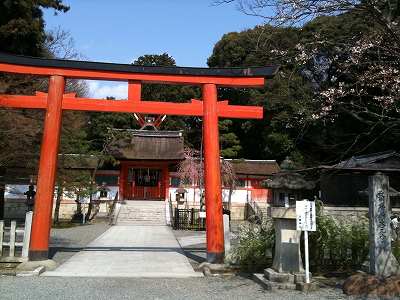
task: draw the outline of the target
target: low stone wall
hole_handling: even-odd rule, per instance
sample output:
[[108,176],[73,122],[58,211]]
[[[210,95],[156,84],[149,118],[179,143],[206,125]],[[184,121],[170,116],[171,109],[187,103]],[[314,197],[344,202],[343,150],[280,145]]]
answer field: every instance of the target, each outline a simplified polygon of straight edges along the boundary
[[355,222],[361,218],[365,218],[366,216],[368,219],[368,207],[340,207],[328,206],[324,206],[324,212],[325,214],[333,217],[338,220],[342,221],[351,222]]
[[[342,207],[328,206],[324,206],[324,213],[333,217],[339,220],[348,221],[346,222],[352,221],[354,222],[363,217],[369,218],[368,217],[368,213],[369,211],[368,207]],[[400,208],[393,208],[391,213],[396,213],[400,214]]]
[[[27,211],[26,199],[5,199],[4,206],[4,219],[13,219],[17,220],[20,219],[24,219]],[[76,201],[69,199],[63,199],[60,204],[59,217],[61,219],[70,220],[76,211]],[[100,203],[100,209],[98,215],[106,215],[108,212],[108,207],[107,203]],[[54,216],[55,200],[53,203],[53,218]],[[86,207],[87,210],[87,204]]]
[[242,221],[246,219],[247,213],[247,208],[248,210],[247,204],[237,203],[232,203],[231,208],[231,220],[236,221]]
[[7,219],[13,219],[17,220],[20,219],[24,219],[27,211],[26,199],[25,198],[23,199],[5,199],[4,202],[4,218]]

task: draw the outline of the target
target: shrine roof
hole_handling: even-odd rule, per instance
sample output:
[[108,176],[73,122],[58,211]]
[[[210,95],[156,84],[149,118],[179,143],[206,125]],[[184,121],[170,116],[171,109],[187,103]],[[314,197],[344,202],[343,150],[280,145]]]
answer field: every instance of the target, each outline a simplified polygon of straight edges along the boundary
[[310,190],[315,188],[315,182],[313,181],[306,180],[303,175],[293,172],[281,172],[276,174],[270,179],[264,181],[264,185],[268,188],[277,189],[302,190]]
[[[364,168],[372,167],[376,168],[376,167],[380,168],[380,162],[387,162],[390,158],[390,165],[393,166],[395,162],[400,162],[400,155],[394,151],[387,151],[383,152],[375,153],[364,155],[358,156],[354,156],[346,160],[340,162],[333,167],[342,168],[355,168],[360,167],[358,168],[366,167]],[[400,163],[395,165],[400,166]]]
[[280,170],[279,166],[275,160],[258,160],[236,159],[224,159],[231,163],[236,174],[247,175],[264,176],[268,176],[278,172]]
[[107,152],[115,158],[121,160],[180,160],[184,159],[184,140],[182,131],[163,131],[143,130],[121,129],[112,129],[113,133],[113,138],[107,148]]
[[17,65],[54,68],[75,69],[95,71],[121,72],[128,73],[157,74],[197,76],[246,77],[262,77],[270,79],[274,77],[278,69],[278,65],[270,65],[261,67],[227,68],[214,68],[192,67],[162,66],[144,66],[129,64],[86,61],[71,60],[44,58],[16,55],[0,52],[0,63],[4,63]]

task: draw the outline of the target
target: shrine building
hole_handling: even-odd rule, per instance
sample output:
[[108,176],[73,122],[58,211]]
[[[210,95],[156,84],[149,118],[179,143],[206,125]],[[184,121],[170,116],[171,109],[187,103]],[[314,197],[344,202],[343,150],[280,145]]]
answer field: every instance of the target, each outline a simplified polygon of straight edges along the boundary
[[[184,149],[185,142],[182,131],[170,131],[153,129],[149,130],[121,129],[113,129],[113,139],[108,147],[108,154],[114,158],[117,162],[114,166],[107,164],[96,171],[95,177],[97,186],[106,186],[106,193],[100,194],[100,190],[92,196],[92,200],[100,202],[100,215],[105,214],[110,203],[115,200],[124,201],[147,200],[152,201],[156,200],[165,202],[167,206],[177,206],[176,198],[180,191],[185,190],[183,201],[187,207],[196,208],[200,207],[200,199],[204,187],[185,182],[181,177],[178,171],[179,164],[185,160]],[[249,201],[255,201],[264,206],[271,202],[272,192],[262,186],[262,181],[279,171],[279,167],[275,160],[225,159],[232,165],[236,178],[234,187],[223,186],[222,195],[224,206],[231,211],[231,219],[236,220],[245,220]],[[19,171],[19,180],[13,180],[6,184],[5,189],[3,208],[5,218],[23,218],[26,210],[25,193],[31,180],[35,177],[35,170],[25,170],[24,174]],[[74,155],[63,155],[64,165],[73,170],[84,169],[90,172],[95,170],[98,162],[96,157],[89,157],[85,160],[79,159],[79,166],[74,160]],[[76,209],[76,196],[64,192],[60,207],[60,218],[70,220]],[[57,203],[54,198],[53,206]]]

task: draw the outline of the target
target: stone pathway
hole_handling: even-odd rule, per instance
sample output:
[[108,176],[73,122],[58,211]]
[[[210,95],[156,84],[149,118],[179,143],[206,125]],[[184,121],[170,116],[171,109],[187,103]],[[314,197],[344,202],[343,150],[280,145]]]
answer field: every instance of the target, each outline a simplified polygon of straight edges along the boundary
[[45,272],[43,276],[95,277],[118,277],[167,278],[202,277],[202,274],[194,271],[180,246],[169,227],[165,226],[137,225],[130,226],[126,225],[112,227],[91,243],[81,251],[73,256],[54,271]]

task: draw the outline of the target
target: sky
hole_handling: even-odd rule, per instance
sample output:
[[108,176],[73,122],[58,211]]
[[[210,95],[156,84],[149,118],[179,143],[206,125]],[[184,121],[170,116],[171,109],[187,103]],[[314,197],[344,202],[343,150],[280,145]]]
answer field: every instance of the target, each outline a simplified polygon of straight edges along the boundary
[[[262,22],[259,18],[245,15],[237,10],[234,3],[217,6],[213,5],[211,0],[86,0],[64,0],[63,2],[71,7],[67,13],[59,13],[55,16],[53,10],[45,10],[46,29],[50,30],[59,26],[64,30],[69,31],[75,42],[75,47],[87,60],[122,63],[131,63],[141,55],[167,53],[175,59],[178,66],[207,67],[207,59],[212,53],[212,49],[225,33],[249,29]],[[89,85],[91,96],[97,98],[104,98],[109,95],[121,99],[127,98],[127,85],[124,83],[89,81]]]

